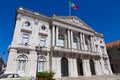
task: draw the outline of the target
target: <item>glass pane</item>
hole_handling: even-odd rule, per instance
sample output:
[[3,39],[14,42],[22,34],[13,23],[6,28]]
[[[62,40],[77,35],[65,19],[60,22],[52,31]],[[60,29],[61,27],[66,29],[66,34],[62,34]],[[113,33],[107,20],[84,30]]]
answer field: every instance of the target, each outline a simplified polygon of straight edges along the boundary
[[40,46],[42,47],[46,45],[46,39],[45,38],[41,38],[40,41]]
[[73,48],[76,49],[77,49],[77,43],[75,42],[73,42]]
[[29,36],[27,35],[23,35],[22,40],[22,42],[23,44],[28,43],[29,39]]
[[44,70],[44,61],[38,61],[38,72],[43,72]]
[[62,46],[63,48],[64,44],[64,40],[60,40],[59,38],[58,42],[58,46]]

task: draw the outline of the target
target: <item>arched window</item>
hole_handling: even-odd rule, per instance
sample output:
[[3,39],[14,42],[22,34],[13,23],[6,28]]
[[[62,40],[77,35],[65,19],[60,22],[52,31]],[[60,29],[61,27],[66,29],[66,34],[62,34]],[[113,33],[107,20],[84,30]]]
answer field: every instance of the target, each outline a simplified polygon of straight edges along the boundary
[[68,66],[69,68],[68,63],[68,59],[65,57],[64,56],[61,60],[61,76],[68,76],[69,74],[69,69]]
[[96,75],[95,71],[95,67],[94,62],[92,59],[88,62],[90,63],[90,67],[91,73],[92,75]]
[[45,69],[45,58],[43,57],[39,57],[38,60],[37,71],[39,72],[43,72]]
[[83,64],[81,59],[77,59],[77,65],[78,75],[83,75]]
[[64,47],[64,42],[65,38],[64,40],[64,35],[60,34],[58,36],[58,46]]
[[27,57],[24,55],[22,55],[18,57],[18,71],[24,72],[25,70],[26,63]]

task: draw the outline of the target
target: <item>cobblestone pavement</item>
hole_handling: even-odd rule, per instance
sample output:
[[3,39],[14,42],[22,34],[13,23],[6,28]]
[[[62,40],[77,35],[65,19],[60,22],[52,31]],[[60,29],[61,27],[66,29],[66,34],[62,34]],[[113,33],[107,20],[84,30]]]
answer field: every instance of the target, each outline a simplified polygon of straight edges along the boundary
[[55,79],[58,80],[120,80],[120,75],[112,75],[110,76],[95,76],[83,77],[82,76],[78,77],[67,77]]

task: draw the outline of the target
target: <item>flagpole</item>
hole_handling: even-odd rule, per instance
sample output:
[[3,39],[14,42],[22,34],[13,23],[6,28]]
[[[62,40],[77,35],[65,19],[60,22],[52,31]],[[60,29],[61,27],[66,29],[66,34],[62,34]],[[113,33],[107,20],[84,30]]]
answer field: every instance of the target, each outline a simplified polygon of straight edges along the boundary
[[71,16],[71,12],[70,1],[69,2],[69,16]]

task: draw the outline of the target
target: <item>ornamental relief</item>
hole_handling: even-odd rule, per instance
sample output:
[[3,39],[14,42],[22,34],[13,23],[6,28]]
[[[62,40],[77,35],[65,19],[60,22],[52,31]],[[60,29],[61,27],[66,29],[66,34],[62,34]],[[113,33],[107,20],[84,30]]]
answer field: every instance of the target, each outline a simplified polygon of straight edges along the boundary
[[70,23],[71,24],[76,25],[82,28],[89,29],[87,30],[92,30],[92,28],[87,25],[83,22],[76,18],[63,18],[59,17],[61,18],[58,17],[58,19],[64,22]]
[[83,24],[77,19],[71,18],[68,18],[64,19],[60,19],[60,20],[68,22],[74,24],[78,24],[82,26]]

